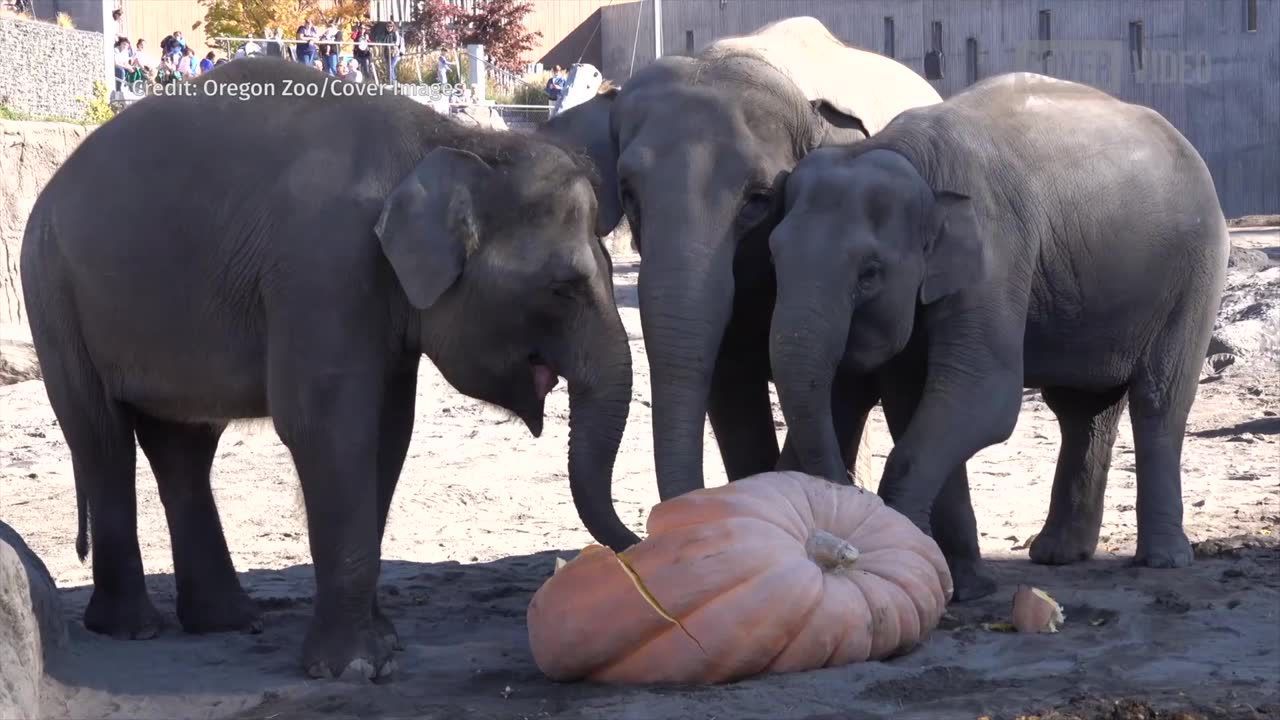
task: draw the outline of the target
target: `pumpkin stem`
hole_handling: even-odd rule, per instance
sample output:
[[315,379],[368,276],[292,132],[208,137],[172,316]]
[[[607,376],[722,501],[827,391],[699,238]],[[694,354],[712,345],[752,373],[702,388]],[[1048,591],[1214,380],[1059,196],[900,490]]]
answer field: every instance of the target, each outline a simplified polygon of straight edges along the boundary
[[859,557],[859,551],[849,542],[821,529],[814,529],[806,541],[806,551],[810,558],[825,572],[833,572],[852,568]]

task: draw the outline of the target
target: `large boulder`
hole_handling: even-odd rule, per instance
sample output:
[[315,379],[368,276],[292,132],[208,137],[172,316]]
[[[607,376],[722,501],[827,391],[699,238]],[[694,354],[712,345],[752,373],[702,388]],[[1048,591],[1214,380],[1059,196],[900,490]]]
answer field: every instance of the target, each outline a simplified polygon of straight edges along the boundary
[[93,128],[84,126],[61,123],[0,120],[0,205],[0,323],[22,323],[26,321],[18,268],[22,238],[31,208],[40,191],[66,158]]
[[42,378],[41,369],[36,356],[29,332],[25,326],[14,323],[0,323],[0,386]]
[[1280,360],[1280,265],[1259,271],[1242,268],[1240,272],[1229,272],[1227,284],[1209,350],[1209,355],[1229,354],[1251,364],[1275,363]]
[[12,528],[0,521],[0,719],[33,720],[39,717],[40,686],[46,663],[57,650],[67,644],[68,636],[56,587],[46,567]]

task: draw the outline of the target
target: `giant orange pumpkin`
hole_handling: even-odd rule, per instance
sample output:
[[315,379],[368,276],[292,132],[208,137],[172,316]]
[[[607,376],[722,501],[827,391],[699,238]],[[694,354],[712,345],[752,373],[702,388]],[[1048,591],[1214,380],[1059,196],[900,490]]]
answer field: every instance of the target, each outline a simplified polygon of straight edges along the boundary
[[528,610],[529,639],[537,666],[555,681],[586,679],[611,683],[725,682],[764,672],[788,672],[886,658],[913,648],[936,626],[953,591],[945,560],[934,541],[871,492],[798,473],[772,471],[721,486],[692,492],[656,505],[648,517],[648,538],[618,555],[594,544],[553,574],[535,594]]

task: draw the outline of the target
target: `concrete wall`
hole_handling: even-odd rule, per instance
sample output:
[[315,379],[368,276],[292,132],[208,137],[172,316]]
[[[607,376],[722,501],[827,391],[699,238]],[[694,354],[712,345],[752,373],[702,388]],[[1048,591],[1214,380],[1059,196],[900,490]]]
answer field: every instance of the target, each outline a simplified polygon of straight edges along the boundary
[[11,323],[25,323],[26,319],[19,274],[19,254],[27,220],[36,197],[61,164],[93,128],[62,123],[0,121],[0,205],[0,325]]
[[0,75],[0,103],[13,110],[33,116],[77,119],[83,116],[86,106],[82,103],[92,97],[94,80],[105,77],[104,39],[101,33],[64,29],[52,24],[0,16],[0,58],[4,59]]
[[60,12],[70,17],[75,28],[86,31],[102,33],[104,29],[103,3],[114,0],[34,0],[32,4],[35,16],[39,19],[52,22]]
[[[1127,100],[1147,105],[1164,115],[1194,144],[1211,169],[1226,216],[1280,212],[1280,165],[1275,160],[1280,134],[1280,0],[1258,0],[1258,29],[1250,32],[1245,27],[1246,0],[860,0],[851,3],[826,0],[663,0],[663,54],[684,54],[691,35],[694,52],[719,37],[746,33],[782,17],[809,15],[819,18],[842,41],[864,49],[885,53],[885,18],[893,18],[895,57],[923,75],[925,53],[932,48],[932,23],[941,22],[944,77],[932,82],[944,98],[962,90],[974,80],[1009,71],[1028,70],[1088,83]],[[653,59],[652,3],[631,2],[602,8],[603,59],[601,68],[607,78],[624,82],[634,66],[640,68]],[[1130,23],[1142,22],[1143,68],[1131,66]],[[1040,12],[1049,12],[1049,42],[1040,47]],[[968,72],[971,53],[978,73]],[[1044,48],[1053,52],[1045,61]]]
[[176,30],[181,31],[188,45],[202,58],[210,50],[217,50],[221,56],[223,47],[209,47],[203,25],[207,7],[194,0],[117,0],[123,12],[124,26],[131,43],[141,38],[146,40],[149,54],[159,56],[161,39]]

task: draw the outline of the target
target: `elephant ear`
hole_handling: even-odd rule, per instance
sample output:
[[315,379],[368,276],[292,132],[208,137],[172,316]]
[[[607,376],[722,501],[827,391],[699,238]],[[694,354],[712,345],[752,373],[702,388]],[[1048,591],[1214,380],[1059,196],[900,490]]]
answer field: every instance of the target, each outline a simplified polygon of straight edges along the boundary
[[925,274],[919,290],[920,303],[927,305],[967,288],[981,283],[986,279],[987,269],[986,247],[981,235],[972,201],[968,196],[948,191],[935,192],[933,227],[936,231],[925,246]]
[[429,308],[451,287],[460,275],[467,259],[478,245],[479,230],[473,194],[494,171],[474,153],[448,148],[439,148],[428,153],[388,196],[374,230],[380,241],[382,249],[413,306],[421,310]]
[[748,35],[719,39],[707,48],[713,53],[736,51],[756,54],[789,78],[810,102],[822,101],[834,111],[848,118],[856,118],[868,135],[878,133],[896,116],[907,109],[940,103],[942,99],[929,82],[904,64],[882,55],[848,46],[835,37],[822,22],[813,17],[796,16],[769,23]]
[[837,110],[826,100],[816,100],[810,102],[816,116],[816,124],[821,128],[821,132],[817,134],[817,146],[821,147],[852,144],[868,138],[870,134],[859,118],[851,116]]
[[598,94],[590,100],[556,115],[538,127],[537,132],[544,133],[557,140],[586,154],[595,165],[600,182],[596,192],[598,207],[596,234],[602,238],[614,230],[621,220],[622,212],[617,173],[618,151],[611,134],[610,117],[617,90],[612,89]]

